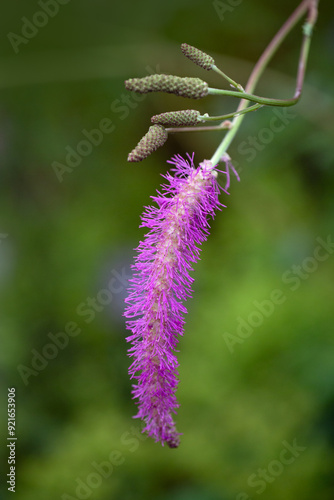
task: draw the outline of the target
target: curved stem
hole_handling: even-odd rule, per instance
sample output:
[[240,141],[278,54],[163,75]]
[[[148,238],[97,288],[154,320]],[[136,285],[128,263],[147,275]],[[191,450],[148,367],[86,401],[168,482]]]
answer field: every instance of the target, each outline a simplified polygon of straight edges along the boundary
[[230,118],[232,118],[238,115],[244,114],[249,112],[254,111],[262,107],[262,104],[257,103],[244,109],[240,111],[236,111],[232,113],[227,114],[218,116],[209,116],[201,115],[198,117],[202,120],[207,121],[215,121],[224,120]]
[[[317,18],[317,12],[318,0],[303,0],[273,38],[257,62],[249,78],[244,92],[248,94],[252,93],[257,83],[268,63],[275,53],[287,35],[294,27],[305,13],[309,11],[307,22],[304,28],[304,33],[299,62],[295,94],[293,99],[299,99],[301,94],[304,78],[306,65],[310,44],[310,39],[313,27]],[[241,115],[234,118],[232,122],[232,127],[227,133],[211,159],[211,161],[214,165],[218,163],[223,153],[226,152],[234,138],[242,122],[244,115]],[[248,107],[248,100],[242,99],[239,104],[237,110],[240,111]]]
[[209,95],[224,95],[237,97],[245,99],[254,102],[265,105],[276,106],[291,106],[295,104],[298,100],[300,96],[285,100],[278,99],[266,98],[258,96],[244,92],[238,91],[233,91],[213,88],[209,88],[208,91]]

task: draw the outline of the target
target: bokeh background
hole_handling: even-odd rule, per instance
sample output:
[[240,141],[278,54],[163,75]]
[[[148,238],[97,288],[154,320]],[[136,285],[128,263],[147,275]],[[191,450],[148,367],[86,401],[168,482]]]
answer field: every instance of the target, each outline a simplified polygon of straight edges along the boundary
[[[194,272],[194,298],[189,301],[185,334],[179,345],[180,370],[178,428],[183,434],[180,447],[173,451],[141,436],[128,378],[123,305],[133,252],[144,232],[138,227],[143,206],[149,204],[172,155],[195,152],[197,161],[211,157],[223,134],[219,132],[172,135],[164,147],[140,164],[127,164],[127,154],[147,131],[152,114],[190,107],[213,114],[229,113],[237,107],[236,99],[212,97],[194,103],[171,95],[152,94],[140,99],[124,91],[124,79],[156,72],[203,77],[213,86],[226,84],[184,58],[178,46],[184,41],[212,53],[219,67],[243,85],[263,49],[297,4],[286,0],[276,3],[263,0],[214,2],[195,0],[143,1],[69,0],[34,35],[31,27],[25,42],[7,38],[10,32],[22,37],[23,17],[43,24],[38,1],[7,2],[1,9],[0,76],[1,221],[0,228],[1,361],[2,497],[10,494],[7,490],[7,387],[16,387],[17,433],[16,500],[72,499],[245,500],[259,497],[274,500],[333,499],[334,393],[333,332],[334,228],[333,175],[334,144],[334,19],[331,1],[321,1],[319,18],[312,43],[303,99],[277,122],[282,126],[273,130],[274,110],[267,108],[247,116],[229,152],[241,174],[240,184],[233,178],[230,194],[220,200],[228,206],[212,222],[212,232]],[[283,45],[258,85],[257,94],[281,98],[293,96],[301,33],[300,23]],[[108,127],[99,143],[72,157],[86,133],[101,126]],[[297,444],[293,452],[282,451]]]

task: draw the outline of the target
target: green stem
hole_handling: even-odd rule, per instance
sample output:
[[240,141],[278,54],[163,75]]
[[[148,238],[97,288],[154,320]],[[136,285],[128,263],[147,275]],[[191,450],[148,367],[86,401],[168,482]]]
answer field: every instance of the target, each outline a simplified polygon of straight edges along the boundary
[[212,70],[213,70],[220,75],[226,80],[234,87],[240,90],[241,91],[243,91],[243,89],[241,85],[237,83],[229,77],[223,72],[215,65],[212,65]]
[[240,111],[236,111],[232,113],[227,114],[218,116],[211,116],[201,115],[198,117],[202,120],[207,121],[221,121],[226,119],[236,117],[234,116],[244,114],[256,110],[263,106],[260,104],[256,104],[251,106],[250,106]]
[[294,105],[298,101],[299,97],[285,100],[266,98],[258,96],[244,92],[227,90],[212,88],[208,88],[208,95],[221,95],[234,96],[240,98],[240,97],[247,100],[261,104],[265,105],[278,106],[290,106]]
[[[248,80],[245,90],[245,94],[251,94],[268,63],[278,49],[285,38],[307,11],[309,12],[307,22],[304,28],[304,34],[299,62],[295,94],[293,99],[299,99],[301,94],[310,44],[310,39],[313,27],[317,18],[317,12],[318,0],[303,0],[301,3],[279,30],[267,47],[257,62]],[[212,157],[211,161],[214,165],[218,163],[221,157],[227,150],[234,138],[244,118],[244,113],[234,118],[232,122],[232,128],[228,131]],[[236,111],[241,111],[248,107],[248,100],[242,99]],[[240,97],[240,92],[235,93]]]

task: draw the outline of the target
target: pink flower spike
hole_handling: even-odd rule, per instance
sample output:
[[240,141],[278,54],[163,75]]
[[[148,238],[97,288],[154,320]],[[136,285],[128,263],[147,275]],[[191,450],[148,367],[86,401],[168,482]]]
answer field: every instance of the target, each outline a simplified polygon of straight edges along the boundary
[[197,167],[194,166],[193,155],[184,160],[179,154],[167,163],[173,164],[174,176],[168,173],[163,176],[168,183],[162,186],[162,192],[152,198],[157,205],[147,207],[142,217],[141,227],[147,227],[149,231],[138,247],[135,262],[132,266],[133,272],[124,314],[127,319],[127,327],[132,333],[127,339],[131,346],[128,351],[133,360],[128,372],[136,382],[133,386],[133,397],[138,400],[138,412],[136,417],[142,419],[146,425],[144,430],[154,439],[173,448],[179,445],[179,434],[176,430],[173,415],[179,406],[175,394],[178,382],[178,364],[175,354],[179,336],[183,334],[184,315],[187,311],[183,303],[192,293],[191,284],[193,280],[188,273],[192,270],[192,263],[199,259],[200,250],[197,246],[206,240],[210,228],[207,217],[214,217],[216,210],[222,206],[218,198],[221,189],[216,180],[217,174],[210,162],[206,160]]

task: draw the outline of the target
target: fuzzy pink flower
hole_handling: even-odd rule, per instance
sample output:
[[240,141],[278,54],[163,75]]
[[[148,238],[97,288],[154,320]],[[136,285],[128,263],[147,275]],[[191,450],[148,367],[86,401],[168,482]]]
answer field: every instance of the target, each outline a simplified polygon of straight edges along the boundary
[[177,361],[175,353],[179,335],[183,335],[184,315],[187,311],[183,303],[192,294],[191,285],[193,280],[188,273],[192,270],[192,262],[198,261],[200,251],[198,247],[207,237],[209,231],[208,216],[214,217],[216,209],[223,205],[217,200],[221,189],[216,180],[217,173],[209,161],[205,161],[195,168],[192,155],[187,161],[177,154],[169,163],[173,164],[174,177],[168,173],[164,177],[169,183],[162,186],[163,192],[151,198],[157,203],[157,207],[148,206],[142,218],[141,227],[148,227],[149,231],[137,249],[138,254],[132,267],[134,273],[126,300],[127,306],[124,314],[127,319],[127,328],[133,333],[126,339],[132,343],[128,354],[134,358],[129,370],[130,376],[138,381],[133,387],[133,396],[138,399],[138,417],[146,423],[145,431],[156,440],[176,448],[179,444],[179,434],[176,430],[173,415],[178,407],[175,393],[178,382]]

